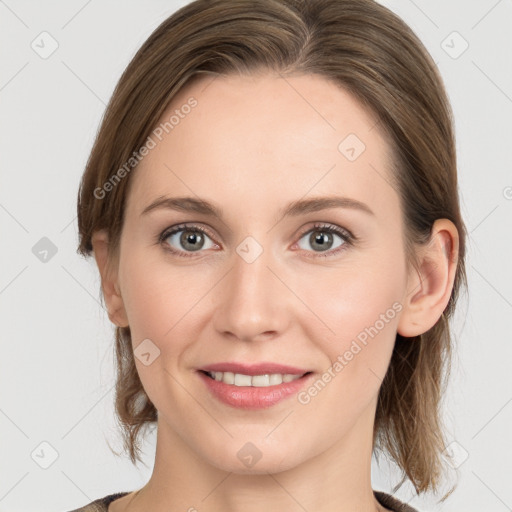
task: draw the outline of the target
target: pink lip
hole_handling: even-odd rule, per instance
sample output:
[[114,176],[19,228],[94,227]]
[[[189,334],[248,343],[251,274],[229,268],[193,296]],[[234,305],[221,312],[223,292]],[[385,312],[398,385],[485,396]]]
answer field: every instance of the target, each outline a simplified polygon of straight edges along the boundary
[[214,372],[212,371],[238,373],[252,376],[266,374],[284,374],[303,375],[309,371],[308,369],[302,369],[290,366],[267,362],[264,362],[256,364],[247,364],[231,362],[224,362],[208,365],[200,368],[200,370]]
[[254,375],[268,373],[287,373],[301,376],[305,371],[287,366],[265,363],[258,365],[246,365],[222,363],[205,367],[197,372],[200,377],[214,397],[226,404],[239,409],[254,410],[268,408],[297,393],[314,377],[312,373],[303,376],[291,382],[265,387],[241,386],[230,385],[221,381],[217,381],[208,376],[204,371],[231,371],[235,373],[242,373],[248,375]]

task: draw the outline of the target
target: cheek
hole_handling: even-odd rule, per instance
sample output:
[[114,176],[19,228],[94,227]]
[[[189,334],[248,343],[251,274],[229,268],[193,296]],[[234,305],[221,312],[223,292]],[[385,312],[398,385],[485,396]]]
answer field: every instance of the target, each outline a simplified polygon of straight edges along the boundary
[[319,348],[328,358],[322,373],[298,398],[300,403],[312,407],[313,417],[330,418],[329,433],[334,437],[349,428],[377,398],[380,387],[388,367],[395,341],[398,321],[402,307],[400,300],[403,281],[400,272],[370,272],[367,266],[365,272],[362,267],[359,272],[350,271],[343,275],[339,274],[339,283],[315,280],[316,287],[312,281],[308,291],[309,306],[314,309],[329,328],[319,336],[318,321],[303,323],[308,338],[316,343]]
[[338,269],[330,268],[322,275],[317,272],[308,276],[305,272],[297,283],[301,290],[302,296],[306,297],[308,306],[324,323],[327,329],[326,333],[331,343],[353,337],[366,327],[372,325],[396,303],[403,298],[406,281],[405,267],[401,265],[398,255],[395,259],[391,254],[387,261],[383,256],[372,258],[367,257],[355,264],[347,263]]
[[175,280],[169,278],[169,272],[164,271],[162,264],[136,248],[131,248],[124,254],[130,254],[120,261],[120,277],[122,285],[123,300],[131,330],[133,343],[136,345],[145,338],[154,339],[160,339],[177,321],[180,308],[176,307],[178,302],[176,290],[181,288],[181,284]]
[[200,279],[190,279],[191,268],[172,268],[170,263],[160,256],[153,256],[146,250],[138,250],[134,248],[120,264],[120,276],[122,284],[123,299],[130,327],[133,348],[137,357],[137,347],[148,338],[158,349],[158,356],[154,356],[156,352],[152,345],[141,345],[149,348],[152,360],[148,365],[135,356],[136,367],[144,388],[158,410],[165,410],[165,400],[176,403],[186,399],[180,395],[180,388],[173,385],[174,381],[169,375],[176,375],[182,355],[192,341],[197,338],[197,327],[194,321],[194,309],[204,292]]
[[384,377],[394,345],[399,317],[403,306],[401,302],[406,284],[405,264],[402,263],[401,255],[390,250],[386,255],[381,252],[373,258],[366,257],[357,266],[349,265],[336,271],[332,269],[322,278],[303,279],[302,295],[308,298],[308,306],[321,319],[303,323],[308,338],[317,342],[323,352],[328,356],[331,364],[337,361],[344,367],[337,373],[345,375],[341,380],[348,380],[343,385],[349,386],[355,394],[364,393],[364,387],[359,386],[362,381],[372,378],[377,382]]
[[[185,344],[193,337],[191,329],[195,329],[197,324],[195,312],[201,308],[201,300],[215,285],[215,278],[205,271],[199,279],[192,266],[175,266],[159,254],[149,255],[147,251],[134,249],[120,264],[120,274],[123,285],[123,300],[128,318],[134,346],[147,338],[154,340],[162,351],[165,346],[165,355],[179,354]],[[183,332],[189,332],[189,337],[182,336]],[[167,342],[172,339],[172,343]]]

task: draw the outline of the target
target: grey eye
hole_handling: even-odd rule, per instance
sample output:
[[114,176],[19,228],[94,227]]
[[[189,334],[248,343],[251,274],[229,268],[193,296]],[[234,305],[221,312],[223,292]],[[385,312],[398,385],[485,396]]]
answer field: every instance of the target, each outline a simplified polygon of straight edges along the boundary
[[[314,229],[305,234],[301,238],[301,240],[306,239],[308,243],[314,252],[322,252],[337,248],[345,242],[340,235],[324,228],[314,228]],[[307,250],[311,250],[310,248],[301,246],[300,241],[299,242],[299,248]],[[335,241],[334,237],[338,237],[339,241],[338,245],[333,245]]]
[[[207,234],[199,230],[191,228],[182,228],[170,234],[165,238],[172,247],[178,251],[183,250],[189,252],[196,252],[202,249],[207,249],[214,245]],[[210,240],[210,246],[206,245],[205,248],[205,241]]]

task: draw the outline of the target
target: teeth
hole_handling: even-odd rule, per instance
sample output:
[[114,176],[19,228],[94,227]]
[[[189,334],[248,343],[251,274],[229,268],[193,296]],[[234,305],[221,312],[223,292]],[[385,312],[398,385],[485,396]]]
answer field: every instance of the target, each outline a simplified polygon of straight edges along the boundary
[[252,384],[252,377],[247,375],[239,374],[234,374],[234,382],[235,386],[251,386]]
[[251,376],[243,374],[228,372],[206,372],[217,381],[221,381],[227,384],[238,386],[267,387],[270,386],[277,385],[299,379],[302,375],[282,374],[267,374]]

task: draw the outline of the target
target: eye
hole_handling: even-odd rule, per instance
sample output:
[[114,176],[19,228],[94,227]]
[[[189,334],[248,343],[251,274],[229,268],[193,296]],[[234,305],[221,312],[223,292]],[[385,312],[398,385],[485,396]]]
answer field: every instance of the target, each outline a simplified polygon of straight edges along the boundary
[[[198,226],[179,225],[163,232],[159,238],[159,242],[163,244],[167,250],[178,256],[189,257],[195,255],[192,253],[201,251],[203,249],[208,249],[214,247],[218,247],[218,245],[212,242],[210,236],[205,229]],[[208,239],[211,242],[208,244]]]
[[[317,224],[302,235],[301,240],[305,239],[305,244],[300,241],[298,243],[299,248],[307,250],[311,252],[308,245],[312,248],[313,252],[326,254],[317,254],[312,257],[318,256],[323,257],[333,256],[346,248],[345,246],[350,245],[354,237],[347,231],[337,226],[326,224]],[[338,241],[335,240],[337,236]]]
[[[213,236],[204,228],[197,225],[193,225],[181,224],[168,229],[159,235],[158,242],[164,246],[164,249],[179,257],[193,257],[195,253],[199,253],[203,249],[219,248],[218,244],[212,241]],[[334,225],[319,223],[301,235],[299,242],[297,244],[300,249],[303,249],[310,253],[317,253],[307,257],[328,257],[333,256],[346,249],[347,246],[352,245],[355,238],[350,232],[340,227]],[[300,242],[305,239],[305,244]],[[308,248],[308,244],[312,249]]]

